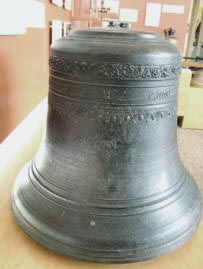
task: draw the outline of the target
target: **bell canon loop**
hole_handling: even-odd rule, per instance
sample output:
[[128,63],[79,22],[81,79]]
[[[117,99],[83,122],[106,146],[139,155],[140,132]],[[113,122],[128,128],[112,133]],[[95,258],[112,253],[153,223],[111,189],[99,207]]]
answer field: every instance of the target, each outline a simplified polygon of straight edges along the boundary
[[181,57],[176,47],[165,40],[159,35],[152,33],[135,31],[124,29],[90,29],[72,31],[70,35],[55,42],[51,47],[50,66],[50,83],[48,99],[49,104],[46,131],[40,147],[34,159],[27,164],[17,177],[13,190],[12,205],[15,218],[24,231],[41,244],[61,254],[84,260],[108,263],[123,263],[151,259],[175,250],[188,240],[196,229],[200,220],[200,196],[197,186],[181,162],[177,148],[176,119],[178,82],[181,69]]

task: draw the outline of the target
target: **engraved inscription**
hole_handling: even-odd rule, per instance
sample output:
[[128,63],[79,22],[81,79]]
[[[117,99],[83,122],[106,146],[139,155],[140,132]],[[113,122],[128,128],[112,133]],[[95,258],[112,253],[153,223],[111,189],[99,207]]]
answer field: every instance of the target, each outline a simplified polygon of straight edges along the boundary
[[73,76],[79,76],[83,74],[96,76],[102,78],[122,80],[131,80],[129,79],[138,80],[155,80],[174,79],[178,78],[182,66],[178,63],[171,65],[144,65],[125,63],[111,63],[103,62],[95,63],[85,60],[74,60],[61,58],[54,56],[50,56],[49,62],[50,68],[56,71]]
[[170,89],[164,92],[153,92],[149,94],[149,99],[152,100],[157,100],[166,99],[170,97],[171,95],[171,91]]
[[154,88],[148,87],[142,88],[134,86],[129,87],[117,86],[105,86],[101,84],[93,85],[82,83],[67,82],[58,78],[50,76],[50,93],[57,95],[64,96],[64,98],[73,100],[78,101],[84,101],[102,103],[133,104],[142,104],[147,105],[147,103],[152,104],[158,103],[162,103],[167,101],[176,99],[177,91],[177,85],[175,84],[168,87],[158,87]]

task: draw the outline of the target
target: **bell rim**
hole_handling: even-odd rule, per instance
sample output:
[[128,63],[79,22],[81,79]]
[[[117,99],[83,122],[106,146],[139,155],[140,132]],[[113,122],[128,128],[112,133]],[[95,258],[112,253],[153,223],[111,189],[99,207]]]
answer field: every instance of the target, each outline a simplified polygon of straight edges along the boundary
[[[132,254],[137,252],[136,247],[133,253],[131,249],[132,259],[131,257],[126,257],[120,258],[119,255],[122,251],[120,252],[116,251],[111,253],[118,253],[118,256],[111,257],[111,255],[107,258],[100,258],[101,252],[95,251],[97,253],[99,253],[98,258],[96,256],[92,258],[92,256],[82,255],[82,251],[84,252],[85,249],[79,248],[81,252],[80,254],[76,254],[72,253],[77,247],[73,247],[58,241],[46,236],[28,222],[24,218],[17,208],[15,202],[12,202],[12,208],[13,212],[18,224],[23,230],[26,234],[36,242],[50,251],[53,251],[58,254],[64,256],[68,258],[72,258],[77,260],[96,263],[113,264],[113,263],[117,264],[126,263],[141,262],[150,260],[158,258],[171,253],[178,249],[191,238],[196,231],[201,220],[201,216],[198,217],[196,222],[191,227],[191,229],[184,233],[176,239],[154,248],[150,248],[150,252],[153,252],[153,254],[146,256],[140,257],[139,253],[137,256]],[[64,252],[64,247],[69,250]],[[160,249],[163,251],[159,251],[159,255],[156,254]],[[56,245],[57,241],[57,248],[52,246]],[[33,230],[39,232],[36,234]],[[61,245],[59,250],[58,246]],[[105,251],[103,254],[107,254]],[[91,252],[94,252],[92,249]],[[42,239],[44,240],[42,243]]]
[[[124,263],[129,263],[145,261],[157,258],[174,251],[181,247],[185,243],[191,238],[197,229],[201,219],[201,206],[200,202],[196,207],[193,213],[193,222],[188,229],[175,238],[171,240],[159,245],[151,246],[149,248],[143,247],[141,248],[137,247],[130,249],[116,250],[110,250],[106,251],[92,248],[87,248],[75,245],[76,246],[70,245],[54,238],[48,231],[46,234],[28,221],[25,215],[23,215],[23,210],[20,210],[17,204],[17,199],[22,205],[22,202],[17,192],[19,180],[23,179],[22,178],[21,172],[16,181],[13,189],[12,198],[12,210],[16,220],[18,224],[28,236],[35,240],[36,242],[50,250],[67,257],[88,262],[103,263],[108,264],[117,263],[115,264]],[[26,165],[23,170],[28,166]],[[128,251],[130,253],[128,256]]]

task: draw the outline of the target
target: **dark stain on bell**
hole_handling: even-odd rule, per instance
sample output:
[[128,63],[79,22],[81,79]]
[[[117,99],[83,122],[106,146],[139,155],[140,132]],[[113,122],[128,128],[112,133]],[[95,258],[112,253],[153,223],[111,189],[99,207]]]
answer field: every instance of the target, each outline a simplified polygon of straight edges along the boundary
[[24,231],[41,244],[61,254],[83,260],[106,263],[121,263],[148,260],[173,251],[180,247],[193,235],[200,221],[200,195],[197,186],[182,164],[179,157],[176,138],[176,110],[178,83],[181,66],[181,57],[176,47],[165,40],[158,34],[127,30],[88,29],[72,31],[69,36],[55,42],[51,48],[50,64],[49,108],[46,132],[36,156],[22,170],[17,177],[12,196],[12,207],[15,218]]
[[114,183],[115,179],[114,181],[114,176],[110,175],[107,175],[107,179],[108,189],[108,193],[115,192],[116,191],[116,187],[117,185],[115,181]]
[[128,125],[128,120],[126,119],[123,124],[123,133],[122,131],[123,135],[122,138],[123,136],[123,142],[126,143],[127,139]]

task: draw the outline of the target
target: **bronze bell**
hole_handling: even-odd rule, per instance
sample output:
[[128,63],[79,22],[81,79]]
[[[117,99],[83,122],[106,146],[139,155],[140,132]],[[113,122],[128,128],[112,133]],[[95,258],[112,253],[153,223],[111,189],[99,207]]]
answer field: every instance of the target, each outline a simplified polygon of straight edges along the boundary
[[88,30],[75,30],[67,37],[55,42],[51,49],[50,70],[49,106],[46,133],[35,158],[21,171],[14,186],[12,204],[15,217],[22,228],[35,240],[58,253],[84,260],[108,263],[121,263],[146,260],[165,254],[176,249],[192,236],[200,220],[200,195],[195,183],[182,164],[179,157],[176,140],[176,118],[178,79],[181,68],[181,58],[177,48],[166,41],[159,35],[153,33],[116,29],[92,29]]

